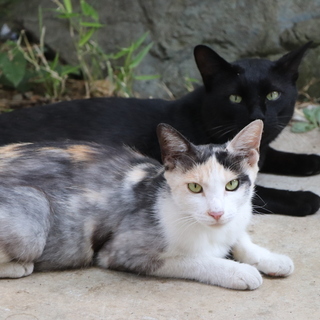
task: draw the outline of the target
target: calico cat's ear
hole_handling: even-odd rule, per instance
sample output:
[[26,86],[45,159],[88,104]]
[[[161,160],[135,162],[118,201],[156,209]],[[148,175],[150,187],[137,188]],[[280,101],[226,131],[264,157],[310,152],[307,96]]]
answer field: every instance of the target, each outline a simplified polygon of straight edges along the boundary
[[259,150],[261,138],[263,130],[263,121],[259,120],[255,120],[248,125],[239,132],[227,145],[227,150],[232,153],[237,153],[242,155],[246,157],[250,166],[254,166],[258,162],[259,158]]
[[210,48],[204,45],[197,45],[194,49],[194,55],[196,63],[202,77],[204,85],[207,91],[210,91],[213,78],[215,74],[222,72],[234,72],[234,67],[220,56],[214,51]]
[[275,65],[274,67],[276,71],[292,74],[292,78],[294,82],[298,79],[298,69],[304,55],[313,42],[311,41],[300,47],[290,52],[281,57],[279,60],[275,61]]
[[194,148],[193,144],[188,141],[185,137],[172,127],[170,125],[161,123],[157,128],[157,134],[161,152],[162,160],[166,170],[171,170],[175,168],[179,162],[185,165],[189,162],[194,154]]

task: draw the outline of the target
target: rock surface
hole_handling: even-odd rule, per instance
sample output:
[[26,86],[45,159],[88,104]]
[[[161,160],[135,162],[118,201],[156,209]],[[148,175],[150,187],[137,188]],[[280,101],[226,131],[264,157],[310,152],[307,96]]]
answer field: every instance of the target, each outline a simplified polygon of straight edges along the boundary
[[[138,82],[137,89],[145,96],[168,97],[167,89],[177,98],[186,92],[186,77],[201,79],[193,58],[193,47],[198,44],[208,44],[228,61],[246,57],[259,57],[276,58],[287,51],[303,44],[310,40],[314,40],[314,48],[310,50],[302,65],[299,83],[302,87],[314,77],[320,79],[320,0],[305,1],[301,0],[265,1],[243,0],[217,1],[207,0],[198,1],[190,0],[173,1],[169,0],[154,1],[146,0],[131,1],[121,0],[97,0],[89,2],[99,11],[100,21],[107,26],[97,33],[98,42],[106,52],[117,52],[119,48],[127,46],[147,31],[150,31],[148,42],[153,41],[154,45],[150,53],[138,70],[142,74],[161,74],[161,79],[147,82]],[[60,52],[61,56],[69,63],[74,63],[75,59],[72,41],[68,33],[68,27],[65,21],[57,19],[51,11],[43,9],[43,18],[46,29],[45,41],[52,48]],[[12,18],[19,21],[25,28],[37,36],[39,35],[38,16],[38,6],[45,8],[52,8],[56,5],[50,0],[33,0],[25,1],[17,0],[13,2]],[[318,83],[310,88],[314,96],[320,97],[320,84]]]

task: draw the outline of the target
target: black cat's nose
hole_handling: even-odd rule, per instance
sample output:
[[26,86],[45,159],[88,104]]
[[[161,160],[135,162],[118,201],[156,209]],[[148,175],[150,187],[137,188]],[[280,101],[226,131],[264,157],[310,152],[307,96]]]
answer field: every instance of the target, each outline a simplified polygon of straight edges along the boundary
[[258,120],[262,120],[262,122],[265,118],[265,115],[261,109],[257,108],[255,109],[254,109],[250,115],[250,119],[251,121]]

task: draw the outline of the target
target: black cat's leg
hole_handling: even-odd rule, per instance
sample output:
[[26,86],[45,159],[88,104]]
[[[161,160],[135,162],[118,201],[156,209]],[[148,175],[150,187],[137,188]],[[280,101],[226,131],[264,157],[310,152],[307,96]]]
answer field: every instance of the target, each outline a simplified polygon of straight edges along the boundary
[[282,175],[295,176],[306,176],[315,175],[320,173],[320,156],[315,154],[300,154],[278,151],[269,147],[266,151],[264,163],[260,169],[260,172],[266,173],[270,173]]
[[306,191],[293,191],[273,189],[260,186],[256,186],[256,194],[253,200],[254,210],[255,213],[272,214],[279,214],[293,216],[304,216],[311,215],[315,213],[319,210],[320,204],[320,197],[312,192]]

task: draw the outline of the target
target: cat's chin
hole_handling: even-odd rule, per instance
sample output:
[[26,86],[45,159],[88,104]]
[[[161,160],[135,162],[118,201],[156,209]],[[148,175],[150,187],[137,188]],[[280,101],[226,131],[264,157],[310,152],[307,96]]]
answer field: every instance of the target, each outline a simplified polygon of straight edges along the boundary
[[231,219],[216,220],[212,219],[212,221],[208,220],[204,221],[199,221],[199,223],[208,227],[212,228],[216,228],[221,227],[225,225],[230,222]]

